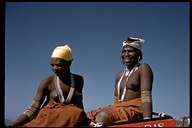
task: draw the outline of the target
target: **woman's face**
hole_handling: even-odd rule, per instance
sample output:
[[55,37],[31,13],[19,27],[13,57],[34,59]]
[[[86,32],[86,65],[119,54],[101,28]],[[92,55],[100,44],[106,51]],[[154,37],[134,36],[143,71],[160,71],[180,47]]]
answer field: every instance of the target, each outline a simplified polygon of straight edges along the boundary
[[69,70],[69,69],[71,62],[70,61],[66,61],[60,58],[53,57],[52,59],[51,57],[51,61],[52,71],[58,76],[59,76],[63,74],[68,72]]
[[122,50],[121,57],[124,64],[128,67],[132,67],[138,62],[137,49],[133,47],[127,45],[123,47]]

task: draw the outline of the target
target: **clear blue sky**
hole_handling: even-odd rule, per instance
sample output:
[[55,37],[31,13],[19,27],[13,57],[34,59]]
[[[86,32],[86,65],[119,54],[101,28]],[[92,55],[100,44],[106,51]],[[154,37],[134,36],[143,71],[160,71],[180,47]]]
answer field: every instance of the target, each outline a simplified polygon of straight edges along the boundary
[[122,42],[129,36],[138,37],[146,40],[142,45],[143,55],[142,63],[148,63],[152,68],[154,75],[153,89],[152,93],[153,97],[153,108],[155,112],[163,112],[168,114],[177,119],[189,115],[189,49],[189,28],[189,2],[97,2],[38,2],[6,2],[5,19],[5,118],[13,120],[15,119],[28,108],[36,93],[36,90],[41,80],[53,74],[50,63],[50,56],[55,46],[68,44],[71,48],[73,52],[74,60],[71,67],[71,71],[84,76],[84,87],[83,91],[85,112],[87,111],[111,104],[113,100],[114,82],[117,73],[125,68],[120,61],[120,57]]

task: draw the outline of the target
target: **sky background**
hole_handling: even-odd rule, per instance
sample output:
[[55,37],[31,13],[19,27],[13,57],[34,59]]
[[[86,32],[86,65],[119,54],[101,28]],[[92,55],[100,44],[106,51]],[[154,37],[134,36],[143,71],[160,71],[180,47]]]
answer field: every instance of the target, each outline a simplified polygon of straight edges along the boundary
[[50,63],[50,56],[53,50],[57,46],[61,46],[68,44],[72,49],[74,60],[71,66],[71,72],[79,74],[84,77],[83,99],[85,111],[89,111],[100,107],[107,106],[113,102],[113,98],[115,78],[117,73],[125,68],[120,59],[122,43],[129,36],[138,37],[146,40],[142,45],[143,57],[142,63],[148,63],[152,68],[154,75],[153,89],[152,93],[153,97],[153,110],[156,112],[163,112],[171,116],[176,119],[180,119],[184,116],[189,116],[189,52],[190,48],[189,39],[189,2],[97,2],[20,2],[6,2],[5,11],[5,118],[14,120],[28,108],[32,101],[36,93],[37,88],[42,79],[53,74]]

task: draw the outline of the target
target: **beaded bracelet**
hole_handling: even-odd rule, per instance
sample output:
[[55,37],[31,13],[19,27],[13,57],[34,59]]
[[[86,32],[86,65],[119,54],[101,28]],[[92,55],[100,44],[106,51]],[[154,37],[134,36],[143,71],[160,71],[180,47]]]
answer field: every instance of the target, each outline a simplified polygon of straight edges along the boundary
[[142,119],[146,120],[147,119],[151,119],[151,117],[145,117]]

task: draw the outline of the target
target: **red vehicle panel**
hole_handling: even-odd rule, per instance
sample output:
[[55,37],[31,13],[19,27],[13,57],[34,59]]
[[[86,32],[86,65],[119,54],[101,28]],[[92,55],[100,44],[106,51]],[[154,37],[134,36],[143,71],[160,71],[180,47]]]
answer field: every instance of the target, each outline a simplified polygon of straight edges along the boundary
[[176,120],[174,119],[165,119],[157,118],[155,119],[150,120],[146,120],[139,122],[134,122],[130,123],[129,121],[129,123],[127,122],[128,123],[114,124],[106,127],[176,127]]

